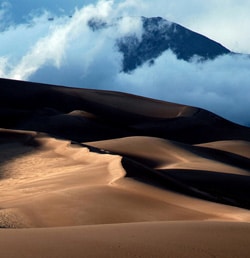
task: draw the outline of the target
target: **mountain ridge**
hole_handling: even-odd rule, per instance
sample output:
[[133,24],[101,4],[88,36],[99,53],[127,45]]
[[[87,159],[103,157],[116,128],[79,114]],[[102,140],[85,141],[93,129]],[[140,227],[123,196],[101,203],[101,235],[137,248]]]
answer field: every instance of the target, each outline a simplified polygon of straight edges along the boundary
[[[234,53],[219,43],[206,37],[183,26],[173,22],[171,22],[161,17],[155,17],[147,18],[143,16],[140,17],[142,25],[142,34],[140,40],[137,35],[132,33],[116,39],[116,46],[118,50],[123,56],[122,71],[128,73],[132,72],[133,70],[147,62],[151,65],[153,65],[155,59],[168,50],[172,51],[176,55],[177,59],[184,60],[188,62],[194,59],[201,61],[212,60],[219,56],[226,54],[234,54]],[[88,21],[88,25],[93,32],[97,32],[110,26],[114,26],[114,24],[109,24],[103,20],[95,18],[93,18]],[[134,19],[138,19],[135,16]]]

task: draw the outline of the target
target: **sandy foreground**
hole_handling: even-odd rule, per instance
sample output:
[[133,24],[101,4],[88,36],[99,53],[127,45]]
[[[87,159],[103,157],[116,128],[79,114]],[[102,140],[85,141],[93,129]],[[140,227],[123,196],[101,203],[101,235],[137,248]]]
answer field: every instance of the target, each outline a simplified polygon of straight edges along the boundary
[[87,226],[41,229],[26,229],[18,230],[0,231],[1,239],[1,257],[184,257],[243,257],[249,257],[249,224],[243,223],[209,222],[149,222],[145,223],[116,224],[96,226]]
[[[132,257],[247,257],[249,250],[250,214],[248,210],[207,201],[163,189],[125,176],[126,172],[121,164],[121,155],[101,154],[91,152],[85,147],[73,145],[64,140],[60,140],[32,132],[1,130],[12,138],[10,142],[1,144],[1,177],[0,191],[1,197],[0,224],[4,229],[0,229],[0,237],[1,257]],[[142,137],[145,144],[155,143],[156,139]],[[176,162],[176,157],[168,157],[166,162]],[[151,156],[161,158],[154,150]],[[182,153],[182,158],[192,158]],[[236,174],[245,172],[236,169]],[[205,167],[212,164],[201,163]]]
[[[15,90],[19,90],[20,100],[16,91],[11,95],[6,88],[0,86],[0,156],[0,257],[250,257],[250,178],[250,136],[249,129],[232,124],[204,111],[176,104],[166,103],[119,93],[70,89],[57,87],[43,86],[24,91],[26,84],[11,81]],[[37,100],[28,105],[26,100],[37,96]],[[57,101],[50,97],[52,93],[59,97]],[[41,90],[43,94],[43,99],[38,101]]]

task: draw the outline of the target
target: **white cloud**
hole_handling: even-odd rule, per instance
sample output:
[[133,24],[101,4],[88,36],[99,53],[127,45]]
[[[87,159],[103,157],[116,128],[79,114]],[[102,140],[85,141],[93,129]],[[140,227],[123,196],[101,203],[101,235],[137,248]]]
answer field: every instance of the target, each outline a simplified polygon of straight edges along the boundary
[[225,0],[221,1],[215,0],[204,1],[198,0],[177,0],[173,1],[158,0],[150,2],[148,0],[141,11],[147,16],[161,16],[172,21],[179,23],[210,38],[219,42],[231,50],[237,52],[250,53],[250,44],[249,46],[250,36],[249,32],[250,28],[250,18],[249,14],[250,6],[250,1],[248,0],[237,1],[233,0]]
[[5,1],[4,0],[1,4],[0,2],[0,31],[2,31],[7,27],[8,27],[11,22],[11,13],[10,15],[11,8],[11,4],[9,2]]
[[[237,56],[224,56],[212,61],[201,63],[188,63],[177,59],[171,52],[167,52],[157,59],[154,66],[145,65],[131,74],[120,73],[122,57],[115,46],[115,39],[119,36],[126,35],[131,32],[141,38],[141,20],[133,15],[168,16],[174,21],[191,24],[205,24],[206,20],[213,24],[214,22],[215,30],[220,17],[216,18],[217,9],[212,9],[207,3],[196,0],[190,1],[167,1],[158,0],[150,3],[137,0],[124,0],[119,2],[111,1],[100,1],[95,5],[93,4],[81,9],[76,9],[71,19],[67,16],[61,17],[54,17],[54,21],[48,21],[50,14],[46,12],[38,17],[33,17],[28,24],[13,25],[0,34],[1,47],[0,52],[0,76],[3,77],[80,87],[106,89],[129,92],[146,96],[205,108],[236,122],[249,124],[250,94],[249,78],[250,62],[249,58]],[[93,31],[87,26],[88,20],[93,17],[106,20],[114,25],[98,31]],[[228,20],[233,11],[229,8],[223,19],[236,28],[238,23],[234,15],[234,20]],[[210,4],[214,7],[220,8],[218,1],[212,0]],[[235,6],[234,2],[227,0],[224,4],[230,3]],[[121,18],[125,14],[130,16]],[[188,15],[182,16],[187,11]]]
[[137,17],[125,16],[127,17],[122,17],[119,21],[117,28],[118,31],[117,36],[131,35],[135,35],[140,41],[141,39],[143,30],[142,29],[142,19],[141,21],[140,17]]
[[249,57],[239,56],[222,56],[212,61],[208,61],[204,63],[190,63],[176,59],[174,54],[169,51],[157,59],[154,66],[149,66],[145,65],[137,70],[131,75],[122,73],[117,76],[117,81],[116,85],[120,85],[120,89],[138,94],[155,98],[184,104],[193,105],[207,109],[216,113],[228,119],[244,124],[249,123],[250,119],[249,111],[250,105],[249,101],[250,97],[250,86],[248,82],[250,66],[250,61]]

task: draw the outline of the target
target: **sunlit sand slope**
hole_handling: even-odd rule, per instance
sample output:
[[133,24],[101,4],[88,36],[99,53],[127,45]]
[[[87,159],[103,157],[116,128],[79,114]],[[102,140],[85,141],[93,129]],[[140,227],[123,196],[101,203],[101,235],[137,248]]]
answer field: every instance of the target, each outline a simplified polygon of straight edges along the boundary
[[0,257],[248,257],[250,242],[250,200],[250,129],[233,123],[205,110],[193,107],[155,100],[118,92],[70,88],[0,79]]

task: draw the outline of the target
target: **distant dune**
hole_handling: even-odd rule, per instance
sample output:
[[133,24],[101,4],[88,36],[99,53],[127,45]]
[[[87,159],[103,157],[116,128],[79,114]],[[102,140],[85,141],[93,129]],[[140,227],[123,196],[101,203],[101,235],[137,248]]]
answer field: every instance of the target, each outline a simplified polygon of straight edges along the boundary
[[0,79],[0,229],[0,257],[248,257],[250,242],[250,199],[250,129],[233,123],[203,109],[166,102],[118,92],[71,88],[10,80]]

